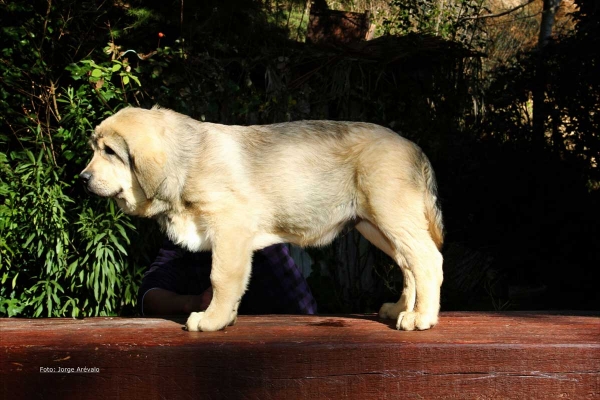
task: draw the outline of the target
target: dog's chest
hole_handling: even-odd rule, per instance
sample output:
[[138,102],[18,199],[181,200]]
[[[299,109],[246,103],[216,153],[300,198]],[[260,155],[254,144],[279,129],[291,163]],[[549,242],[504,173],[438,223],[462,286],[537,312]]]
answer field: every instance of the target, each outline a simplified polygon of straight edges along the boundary
[[176,215],[164,215],[158,218],[158,222],[169,238],[172,242],[193,252],[208,250],[212,249],[211,233],[207,226],[201,219],[188,214],[178,214]]

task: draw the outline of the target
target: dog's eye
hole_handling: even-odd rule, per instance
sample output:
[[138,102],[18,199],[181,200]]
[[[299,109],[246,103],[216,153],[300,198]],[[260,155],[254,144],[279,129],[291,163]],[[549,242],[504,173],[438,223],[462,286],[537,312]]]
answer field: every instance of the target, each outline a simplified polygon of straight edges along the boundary
[[105,146],[104,150],[105,154],[110,155],[114,155],[116,154],[114,150],[110,147],[109,146]]

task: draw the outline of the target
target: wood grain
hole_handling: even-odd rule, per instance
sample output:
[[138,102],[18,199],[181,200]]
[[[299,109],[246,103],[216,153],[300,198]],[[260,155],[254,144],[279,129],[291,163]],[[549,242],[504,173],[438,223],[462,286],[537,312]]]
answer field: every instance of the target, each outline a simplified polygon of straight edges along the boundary
[[[218,333],[186,332],[181,329],[184,320],[107,318],[72,319],[0,319],[0,387],[2,399],[29,398],[94,399],[222,398],[245,399],[386,399],[409,398],[442,399],[522,399],[561,398],[581,399],[600,398],[600,314],[570,315],[519,312],[515,313],[442,313],[439,325],[427,332],[397,332],[391,323],[372,316],[240,316],[236,325]],[[98,373],[40,373],[41,368],[98,368]]]

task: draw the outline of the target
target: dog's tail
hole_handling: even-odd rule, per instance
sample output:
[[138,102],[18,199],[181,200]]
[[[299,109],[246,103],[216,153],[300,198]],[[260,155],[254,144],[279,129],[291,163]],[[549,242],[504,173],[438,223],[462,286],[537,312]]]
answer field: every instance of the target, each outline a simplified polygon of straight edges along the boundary
[[444,239],[444,229],[441,209],[439,203],[437,185],[434,172],[430,162],[424,155],[424,159],[422,165],[423,169],[422,169],[425,182],[425,192],[424,197],[425,213],[429,226],[428,226],[430,234],[438,249],[441,250]]

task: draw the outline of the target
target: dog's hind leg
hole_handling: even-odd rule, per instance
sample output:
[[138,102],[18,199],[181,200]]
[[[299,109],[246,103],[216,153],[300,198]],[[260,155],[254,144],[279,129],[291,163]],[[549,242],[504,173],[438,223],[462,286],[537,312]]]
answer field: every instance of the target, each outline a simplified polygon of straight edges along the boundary
[[[397,319],[397,328],[403,330],[420,330],[429,329],[437,323],[440,303],[440,289],[442,282],[442,257],[429,231],[422,199],[423,195],[413,188],[406,186],[400,191],[389,185],[378,185],[376,190],[369,190],[368,206],[370,223],[376,226],[377,230],[363,226],[361,231],[376,244],[384,242],[383,250],[390,254],[402,270],[405,282],[403,295],[397,303],[388,303],[381,306],[380,313],[382,317]],[[378,236],[383,236],[384,241]]]
[[237,311],[243,295],[250,279],[252,252],[250,236],[244,237],[242,229],[231,230],[227,229],[218,233],[213,241],[213,261],[211,273],[211,282],[213,289],[213,298],[208,308],[203,312],[193,312],[187,320],[186,329],[190,331],[216,331],[236,322]]
[[[403,275],[403,290],[400,300],[396,303],[386,303],[380,308],[379,315],[381,318],[392,319],[397,319],[401,312],[413,311],[415,303],[416,297],[415,279],[411,271],[406,268],[401,268]],[[384,252],[393,259],[396,259],[396,253],[389,241],[378,228],[367,220],[362,220],[356,225],[356,229],[371,243]]]
[[442,282],[442,257],[433,241],[425,230],[425,234],[413,233],[406,236],[397,234],[392,240],[398,244],[399,250],[396,259],[402,270],[405,278],[405,289],[414,287],[415,299],[413,308],[404,307],[404,301],[402,297],[397,304],[384,304],[380,310],[380,315],[397,319],[397,328],[403,330],[421,330],[428,329],[437,324],[440,304],[440,290]]

